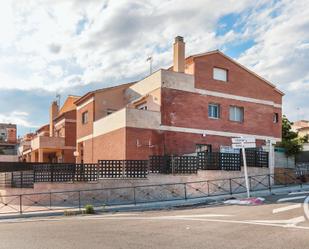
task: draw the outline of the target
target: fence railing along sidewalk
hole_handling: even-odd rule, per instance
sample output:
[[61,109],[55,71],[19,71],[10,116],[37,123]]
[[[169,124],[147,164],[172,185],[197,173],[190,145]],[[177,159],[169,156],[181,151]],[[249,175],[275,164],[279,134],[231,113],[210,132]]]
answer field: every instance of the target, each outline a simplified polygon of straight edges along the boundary
[[[113,188],[89,189],[72,191],[50,192],[46,192],[29,194],[13,195],[5,195],[0,197],[0,215],[9,214],[19,214],[35,212],[41,212],[62,211],[70,209],[77,209],[81,210],[85,205],[90,204],[103,210],[107,206],[130,205],[145,203],[170,201],[212,197],[216,196],[240,194],[246,192],[244,176],[234,178],[213,180],[188,182],[180,183],[163,184]],[[265,190],[272,191],[273,189],[290,186],[297,186],[302,187],[304,183],[302,179],[294,175],[296,174],[282,173],[280,176],[272,174],[249,176],[250,191],[252,192]],[[276,185],[272,184],[276,181]]]

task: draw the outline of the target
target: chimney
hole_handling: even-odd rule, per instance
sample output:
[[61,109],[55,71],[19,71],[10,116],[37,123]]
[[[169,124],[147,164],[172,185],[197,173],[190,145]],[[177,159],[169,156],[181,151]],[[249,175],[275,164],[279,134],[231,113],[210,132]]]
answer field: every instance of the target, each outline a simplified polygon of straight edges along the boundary
[[185,69],[185,44],[183,40],[183,37],[179,36],[177,36],[173,45],[173,71],[178,72],[184,73]]
[[56,101],[53,101],[50,107],[50,125],[49,129],[50,137],[54,137],[54,119],[57,117],[58,113],[58,105]]

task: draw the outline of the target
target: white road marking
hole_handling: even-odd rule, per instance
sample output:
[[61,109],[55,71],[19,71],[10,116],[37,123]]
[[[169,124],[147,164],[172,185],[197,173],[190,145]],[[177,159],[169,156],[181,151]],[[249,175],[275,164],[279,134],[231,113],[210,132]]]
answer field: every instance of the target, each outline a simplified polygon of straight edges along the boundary
[[278,224],[286,224],[295,225],[297,224],[305,221],[305,217],[304,216],[300,216],[295,218],[284,220],[254,220],[252,221],[260,223],[275,224],[273,223]]
[[309,227],[305,226],[295,226],[293,222],[291,223],[285,223],[281,224],[275,223],[266,223],[260,222],[253,220],[243,220],[245,221],[237,220],[232,220],[216,219],[212,219],[192,218],[178,217],[167,219],[169,218],[162,216],[158,216],[160,217],[108,217],[104,219],[107,220],[156,220],[176,220],[193,221],[214,222],[224,223],[243,224],[253,225],[266,226],[278,227],[285,228],[293,228],[298,229],[309,230]]
[[293,200],[304,199],[308,196],[298,196],[294,197],[282,198],[277,201],[278,203],[283,202],[292,201]]
[[298,192],[292,192],[287,195],[292,195],[305,194],[309,194],[309,191],[305,191],[301,192],[302,191]]
[[298,204],[286,206],[284,207],[273,209],[272,213],[273,211],[273,215],[274,214],[287,211],[299,208],[303,207],[302,206],[299,202]]

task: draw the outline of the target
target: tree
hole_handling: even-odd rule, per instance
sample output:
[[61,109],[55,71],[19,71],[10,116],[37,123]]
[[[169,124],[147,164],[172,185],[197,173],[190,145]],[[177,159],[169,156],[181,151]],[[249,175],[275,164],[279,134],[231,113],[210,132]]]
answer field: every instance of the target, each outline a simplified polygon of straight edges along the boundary
[[285,152],[288,157],[289,156],[298,154],[302,149],[303,146],[301,145],[303,144],[305,140],[303,138],[299,138],[298,135],[298,133],[291,130],[291,125],[292,127],[293,123],[289,121],[285,115],[283,115],[282,120],[282,141],[278,144],[280,148],[281,147],[285,149]]

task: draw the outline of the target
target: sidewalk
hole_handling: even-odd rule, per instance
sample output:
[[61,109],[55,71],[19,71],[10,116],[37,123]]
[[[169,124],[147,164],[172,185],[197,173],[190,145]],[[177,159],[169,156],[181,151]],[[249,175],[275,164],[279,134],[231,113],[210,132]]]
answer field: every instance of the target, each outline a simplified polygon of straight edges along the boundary
[[[154,210],[167,209],[178,208],[191,207],[205,205],[221,205],[223,201],[232,197],[237,198],[242,198],[246,197],[246,193],[240,193],[242,194],[223,195],[182,200],[165,201],[157,202],[141,203],[125,205],[118,205],[95,208],[96,212],[114,212],[141,211]],[[74,212],[78,212],[81,211],[77,208],[66,208],[61,207],[50,210],[44,211],[26,212],[20,215],[18,212],[9,214],[0,214],[0,219],[11,219],[32,217],[36,217],[57,216],[64,215],[64,211],[67,210]],[[301,186],[283,187],[278,187],[271,190],[271,192],[268,190],[256,191],[251,193],[251,197],[265,197],[273,195],[279,195],[286,194],[291,192],[304,191],[309,191],[309,184],[304,184],[301,189]]]

